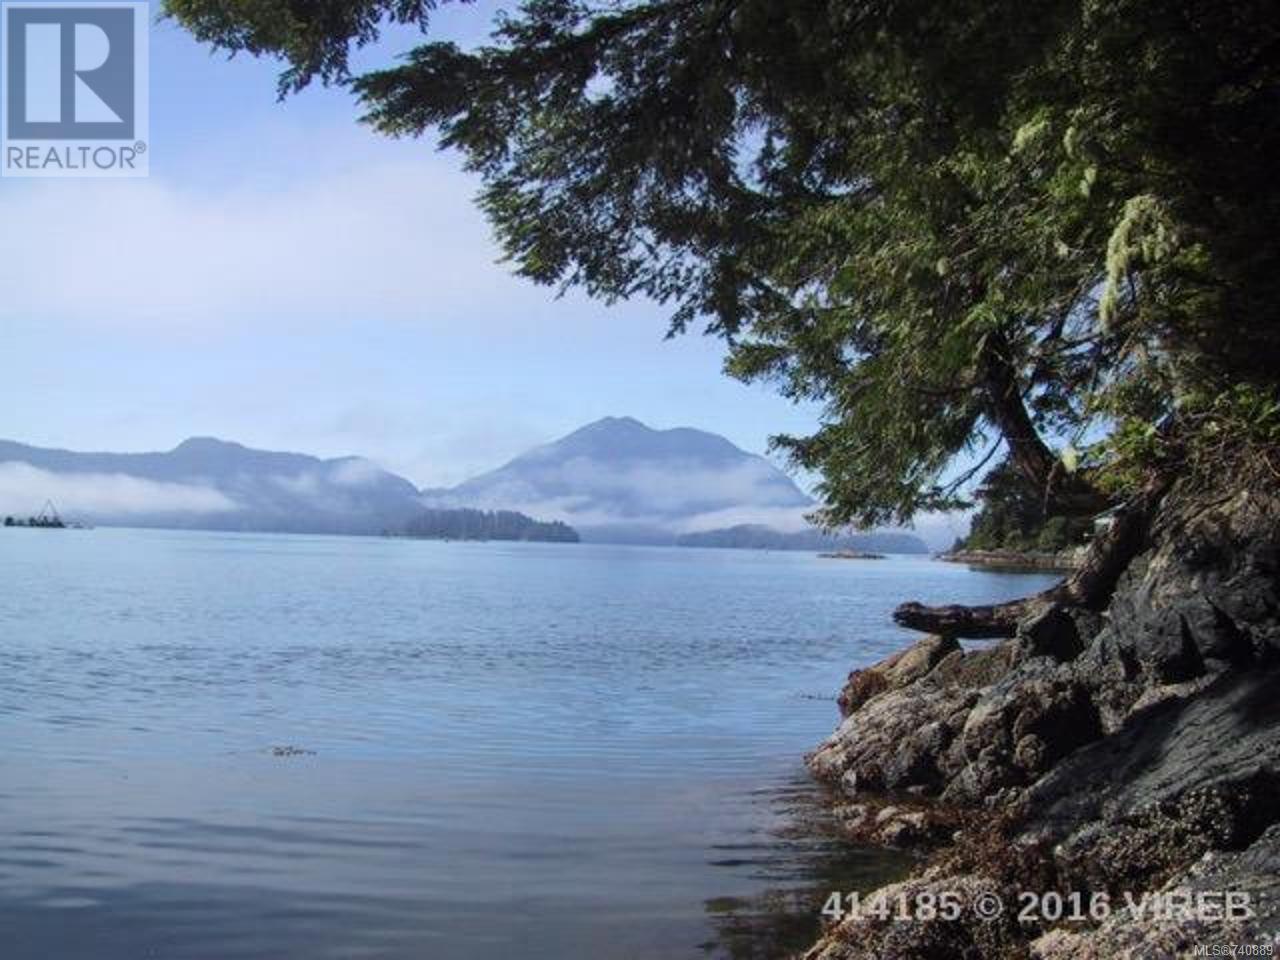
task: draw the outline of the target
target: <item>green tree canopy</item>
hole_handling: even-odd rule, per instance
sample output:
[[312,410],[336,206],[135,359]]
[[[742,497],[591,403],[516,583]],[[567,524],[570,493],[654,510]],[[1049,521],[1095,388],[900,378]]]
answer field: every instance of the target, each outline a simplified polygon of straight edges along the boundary
[[1086,513],[1142,487],[1154,473],[1186,470],[1238,446],[1280,440],[1277,402],[1280,192],[1275,176],[1280,125],[1280,22],[1273,0],[527,0],[477,50],[426,41],[394,68],[349,77],[347,54],[389,21],[426,25],[432,0],[166,0],[167,12],[217,47],[285,57],[282,92],[319,80],[352,84],[375,128],[393,135],[435,135],[483,179],[482,203],[516,272],[542,284],[582,288],[605,302],[642,295],[669,306],[673,332],[697,326],[727,339],[729,373],[774,381],[785,395],[821,402],[825,416],[812,436],[775,438],[797,464],[820,472],[828,522],[877,524],[956,504],[970,474],[955,467],[1003,452],[1055,513]]

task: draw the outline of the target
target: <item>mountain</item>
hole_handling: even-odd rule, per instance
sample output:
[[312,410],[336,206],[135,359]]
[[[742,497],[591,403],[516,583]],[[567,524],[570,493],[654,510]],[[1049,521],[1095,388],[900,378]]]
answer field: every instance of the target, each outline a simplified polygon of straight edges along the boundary
[[[384,532],[453,537],[456,530],[494,529],[513,536],[564,539],[574,532],[585,541],[666,545],[677,544],[821,550],[844,545],[883,552],[918,549],[913,537],[895,546],[872,540],[833,541],[809,526],[803,517],[815,504],[787,475],[763,457],[741,450],[722,436],[690,428],[655,430],[630,417],[609,417],[587,425],[450,489],[418,490],[411,482],[360,457],[322,459],[302,454],[259,450],[211,437],[190,438],[169,451],[149,453],[80,453],[0,441],[0,515],[31,516],[50,498],[68,518],[102,524],[270,532],[367,534]],[[480,523],[474,515],[447,515],[463,509],[504,513]]]
[[447,490],[422,491],[433,505],[509,509],[570,522],[587,541],[672,543],[677,533],[697,527],[727,526],[746,521],[794,524],[813,503],[794,482],[765,458],[745,452],[721,436],[690,428],[655,430],[630,417],[610,417],[589,424],[556,441],[528,451],[504,465]]
[[357,456],[325,460],[301,454],[256,450],[231,442],[201,436],[186,440],[170,451],[150,453],[80,453],[0,441],[0,512],[27,515],[50,498],[67,515],[97,523],[249,531],[347,533],[371,533],[398,528],[423,508],[415,485]]
[[816,551],[845,549],[884,553],[924,554],[929,552],[927,545],[916,535],[898,532],[878,532],[855,534],[830,534],[816,528],[793,532],[783,532],[759,525],[744,524],[728,528],[685,534],[677,538],[678,546],[747,549],[796,550]]

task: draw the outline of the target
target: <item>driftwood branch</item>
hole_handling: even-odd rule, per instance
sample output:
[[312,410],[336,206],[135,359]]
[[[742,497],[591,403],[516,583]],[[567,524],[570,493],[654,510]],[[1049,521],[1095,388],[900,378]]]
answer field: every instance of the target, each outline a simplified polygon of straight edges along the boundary
[[893,619],[898,625],[932,634],[950,637],[977,639],[999,638],[1013,636],[1017,623],[1024,619],[1039,603],[1052,602],[1048,595],[1060,588],[1056,587],[1039,595],[997,605],[977,606],[952,605],[928,606],[914,601],[901,604],[894,610]]
[[894,611],[893,620],[901,626],[929,633],[959,638],[982,639],[1012,636],[1022,619],[1050,604],[1062,604],[1100,610],[1107,605],[1121,573],[1148,542],[1151,515],[1162,491],[1152,489],[1118,510],[1111,525],[1095,537],[1080,567],[1057,585],[1038,594],[1001,604],[982,606],[945,605],[927,606],[917,602],[904,603]]

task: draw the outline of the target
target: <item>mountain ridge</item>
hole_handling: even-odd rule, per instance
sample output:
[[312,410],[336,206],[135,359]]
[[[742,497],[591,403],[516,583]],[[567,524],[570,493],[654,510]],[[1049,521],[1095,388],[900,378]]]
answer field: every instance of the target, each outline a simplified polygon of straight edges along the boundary
[[518,512],[542,522],[568,524],[587,542],[676,545],[682,537],[704,538],[730,545],[747,529],[768,528],[771,536],[797,543],[818,535],[803,518],[815,502],[768,459],[741,449],[721,435],[690,427],[654,429],[633,417],[603,417],[450,488],[422,488],[360,456],[324,458],[297,452],[262,450],[208,435],[191,435],[166,452],[80,452],[0,440],[0,511],[24,515],[50,497],[70,515],[104,524],[273,532],[358,533],[400,532],[426,509],[468,509]]
[[270,532],[367,533],[402,524],[421,506],[417,489],[411,482],[361,457],[321,458],[294,452],[259,450],[210,436],[190,437],[169,450],[130,453],[86,452],[32,446],[0,439],[0,487],[6,510],[22,510],[15,501],[21,489],[30,488],[29,500],[64,502],[66,511],[98,523],[124,523],[128,525]]

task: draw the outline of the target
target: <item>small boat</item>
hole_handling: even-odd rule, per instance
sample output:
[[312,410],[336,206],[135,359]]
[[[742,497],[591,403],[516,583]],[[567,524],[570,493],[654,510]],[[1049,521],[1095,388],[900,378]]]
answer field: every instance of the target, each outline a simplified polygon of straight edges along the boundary
[[45,529],[89,529],[86,525],[75,522],[68,523],[62,519],[52,501],[48,499],[39,514],[24,518],[11,516],[4,516],[3,527],[15,527]]

